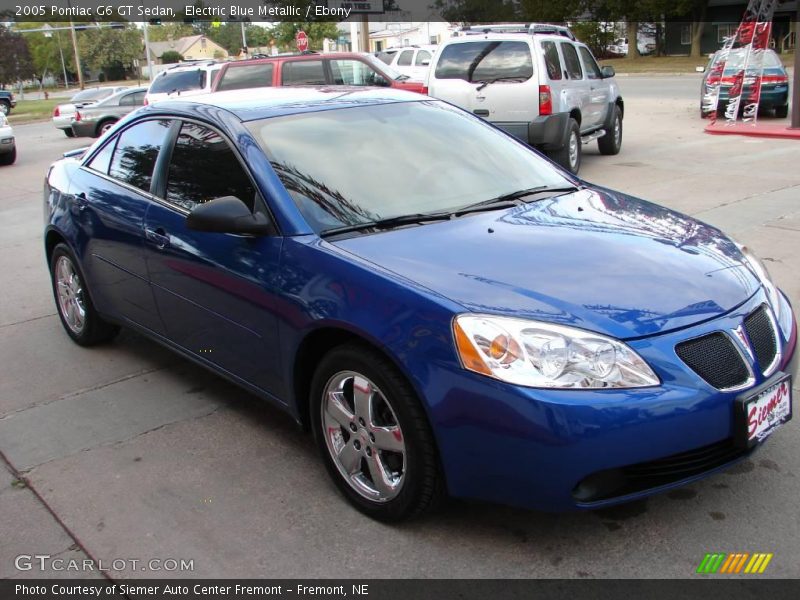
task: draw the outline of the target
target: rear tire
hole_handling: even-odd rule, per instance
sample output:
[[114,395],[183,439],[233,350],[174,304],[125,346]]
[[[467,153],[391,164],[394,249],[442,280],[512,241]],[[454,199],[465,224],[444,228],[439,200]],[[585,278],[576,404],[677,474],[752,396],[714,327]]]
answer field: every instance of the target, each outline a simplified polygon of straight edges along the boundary
[[392,363],[379,353],[359,344],[348,344],[333,349],[321,360],[311,382],[310,413],[314,437],[328,472],[341,492],[354,507],[370,517],[383,522],[397,522],[418,516],[433,509],[444,497],[444,484],[433,435],[425,413],[412,387]]
[[65,129],[63,130],[66,136],[66,137],[71,138],[75,137],[74,131],[70,128],[71,129]]
[[606,155],[615,155],[620,152],[622,140],[622,113],[619,107],[614,106],[613,123],[610,131],[607,131],[606,134],[598,139],[598,147],[601,154]]
[[102,319],[95,309],[84,277],[73,254],[66,244],[60,243],[54,248],[50,261],[51,281],[58,314],[66,332],[80,346],[90,346],[102,343],[113,339],[119,331],[119,327]]
[[577,174],[580,168],[582,157],[582,145],[578,123],[575,119],[570,118],[568,125],[568,132],[567,142],[562,148],[548,153],[552,160],[574,174]]
[[788,104],[781,106],[775,107],[774,112],[776,118],[786,118],[789,112],[789,108]]
[[118,121],[110,119],[101,122],[98,125],[95,132],[95,137],[100,137]]

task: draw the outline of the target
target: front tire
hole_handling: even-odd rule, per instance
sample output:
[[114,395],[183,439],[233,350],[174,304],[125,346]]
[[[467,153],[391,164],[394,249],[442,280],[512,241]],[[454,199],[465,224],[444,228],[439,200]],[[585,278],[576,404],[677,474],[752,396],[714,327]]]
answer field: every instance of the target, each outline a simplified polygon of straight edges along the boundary
[[789,108],[788,103],[787,105],[779,106],[775,107],[774,112],[776,118],[786,118],[789,112]]
[[619,107],[615,105],[614,110],[612,125],[611,129],[604,135],[598,139],[598,147],[601,154],[606,155],[616,155],[620,152],[622,141],[622,113]]
[[75,137],[75,135],[74,131],[70,128],[71,129],[65,129],[63,130],[66,136],[66,137],[71,138]]
[[315,439],[328,472],[341,492],[355,508],[374,519],[385,522],[395,522],[421,515],[436,506],[444,496],[444,485],[433,435],[423,409],[412,388],[395,366],[379,353],[358,344],[349,344],[332,349],[321,361],[312,379],[310,405],[311,420]]
[[568,124],[568,135],[566,144],[562,148],[548,153],[551,159],[574,174],[577,174],[580,168],[582,157],[582,146],[579,127],[577,121],[571,118]]
[[109,323],[101,318],[95,309],[84,278],[72,253],[66,244],[60,243],[55,248],[50,259],[51,282],[58,313],[67,334],[80,346],[89,346],[108,341],[118,334],[119,327]]
[[5,166],[13,164],[16,160],[17,156],[17,151],[15,146],[10,152],[0,155],[0,165]]

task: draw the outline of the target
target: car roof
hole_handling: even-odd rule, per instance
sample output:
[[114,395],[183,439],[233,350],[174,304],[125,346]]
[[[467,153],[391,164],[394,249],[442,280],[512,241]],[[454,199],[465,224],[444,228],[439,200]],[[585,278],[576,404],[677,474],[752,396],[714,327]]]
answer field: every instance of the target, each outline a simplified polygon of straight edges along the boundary
[[373,56],[373,53],[361,52],[333,52],[322,54],[315,52],[308,52],[306,53],[296,53],[235,61],[226,63],[231,68],[248,65],[278,62],[331,59],[354,58],[361,58]]
[[200,106],[211,106],[230,112],[242,121],[249,121],[280,116],[340,108],[351,108],[356,106],[375,105],[404,102],[422,101],[430,98],[416,93],[390,88],[367,88],[359,86],[283,86],[274,87],[226,91],[185,98],[168,99],[152,105],[147,112],[177,112],[190,114],[196,112]]
[[442,43],[441,46],[455,44],[485,41],[485,40],[496,41],[523,41],[544,40],[562,42],[567,42],[584,45],[578,39],[571,39],[565,36],[556,34],[544,33],[530,34],[532,33],[509,33],[499,32],[473,33],[466,35],[461,35],[449,39]]

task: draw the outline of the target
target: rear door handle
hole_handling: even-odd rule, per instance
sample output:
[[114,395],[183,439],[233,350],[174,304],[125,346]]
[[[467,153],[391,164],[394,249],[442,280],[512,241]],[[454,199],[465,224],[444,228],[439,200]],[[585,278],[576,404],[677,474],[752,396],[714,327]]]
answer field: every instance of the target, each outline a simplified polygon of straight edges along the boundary
[[166,249],[170,244],[170,238],[162,227],[154,230],[146,229],[145,230],[146,239],[154,244],[159,249]]

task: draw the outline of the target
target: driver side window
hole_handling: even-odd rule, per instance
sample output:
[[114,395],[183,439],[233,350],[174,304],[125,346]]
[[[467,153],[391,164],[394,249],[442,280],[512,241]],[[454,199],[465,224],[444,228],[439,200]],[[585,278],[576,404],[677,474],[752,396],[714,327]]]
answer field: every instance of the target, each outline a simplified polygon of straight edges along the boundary
[[223,196],[234,196],[242,200],[253,211],[256,194],[253,184],[225,139],[215,131],[200,124],[185,122],[182,126],[174,147],[170,163],[166,189],[166,201],[185,210],[190,210],[195,206]]

